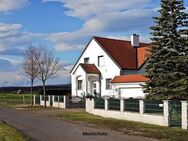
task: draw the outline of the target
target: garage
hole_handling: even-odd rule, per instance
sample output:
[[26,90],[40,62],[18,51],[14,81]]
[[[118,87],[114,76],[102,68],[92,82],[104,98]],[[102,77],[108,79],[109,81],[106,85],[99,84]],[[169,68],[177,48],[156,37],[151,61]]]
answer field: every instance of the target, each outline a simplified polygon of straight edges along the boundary
[[119,76],[113,77],[115,78],[111,81],[113,90],[115,95],[117,96],[115,97],[122,98],[144,98],[146,94],[143,91],[143,90],[142,86],[146,84],[144,83],[149,79],[142,75],[121,75],[123,76]]
[[145,93],[143,92],[142,88],[138,87],[122,87],[124,88],[119,88],[120,97],[123,98],[144,98],[145,97]]

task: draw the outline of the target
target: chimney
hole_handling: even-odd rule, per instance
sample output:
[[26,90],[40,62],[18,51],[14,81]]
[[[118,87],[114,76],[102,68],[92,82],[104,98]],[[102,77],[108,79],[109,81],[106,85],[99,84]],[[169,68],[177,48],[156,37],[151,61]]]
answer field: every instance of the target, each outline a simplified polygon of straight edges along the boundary
[[134,47],[139,47],[139,35],[135,34],[134,33],[131,37],[131,45]]

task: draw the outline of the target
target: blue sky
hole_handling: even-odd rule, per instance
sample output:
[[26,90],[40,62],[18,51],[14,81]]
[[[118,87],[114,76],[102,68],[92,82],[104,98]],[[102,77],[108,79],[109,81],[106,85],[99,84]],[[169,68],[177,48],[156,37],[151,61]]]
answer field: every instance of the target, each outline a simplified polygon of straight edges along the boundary
[[[23,71],[21,65],[23,59],[22,56],[24,48],[30,43],[43,43],[54,50],[59,58],[60,56],[63,68],[57,75],[57,77],[47,81],[47,84],[55,84],[70,83],[70,70],[91,37],[95,35],[128,40],[133,33],[136,33],[140,35],[141,41],[145,42],[149,42],[150,34],[149,28],[153,23],[152,17],[157,15],[157,10],[160,6],[160,0],[86,0],[0,0],[0,86],[13,85],[29,85],[29,80],[23,75]],[[188,1],[185,0],[185,6],[188,7]],[[34,84],[40,84],[39,80]]]

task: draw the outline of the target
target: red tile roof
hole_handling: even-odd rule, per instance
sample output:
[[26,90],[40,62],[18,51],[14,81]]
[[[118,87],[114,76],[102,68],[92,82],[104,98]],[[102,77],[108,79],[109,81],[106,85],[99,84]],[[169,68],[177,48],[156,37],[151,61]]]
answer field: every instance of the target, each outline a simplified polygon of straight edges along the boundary
[[149,80],[149,79],[142,75],[123,75],[121,76],[115,76],[113,80],[112,79],[111,83],[123,83],[138,82],[145,82]]
[[100,74],[100,72],[97,67],[93,64],[80,64],[80,66],[84,69],[86,73],[95,74]]
[[146,51],[149,46],[149,44],[145,43],[140,43],[140,46],[138,47],[134,47],[131,45],[131,41],[129,41],[113,39],[98,37],[94,37],[94,38],[102,47],[111,57],[122,69],[139,69],[144,63],[146,59],[146,55],[147,51]]

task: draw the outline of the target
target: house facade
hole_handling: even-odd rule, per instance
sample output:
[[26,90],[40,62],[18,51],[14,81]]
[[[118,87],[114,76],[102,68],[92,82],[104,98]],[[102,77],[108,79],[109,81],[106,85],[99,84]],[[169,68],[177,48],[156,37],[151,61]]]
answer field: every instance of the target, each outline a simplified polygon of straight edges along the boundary
[[147,49],[150,45],[146,43],[139,43],[139,35],[132,35],[131,41],[112,39],[100,37],[93,37],[88,44],[84,50],[76,63],[71,71],[72,96],[78,96],[82,97],[88,95],[93,95],[97,94],[101,96],[126,97],[142,97],[145,95],[142,90],[141,84],[145,84],[143,83],[148,80],[143,76],[144,72],[144,64],[146,59]]

